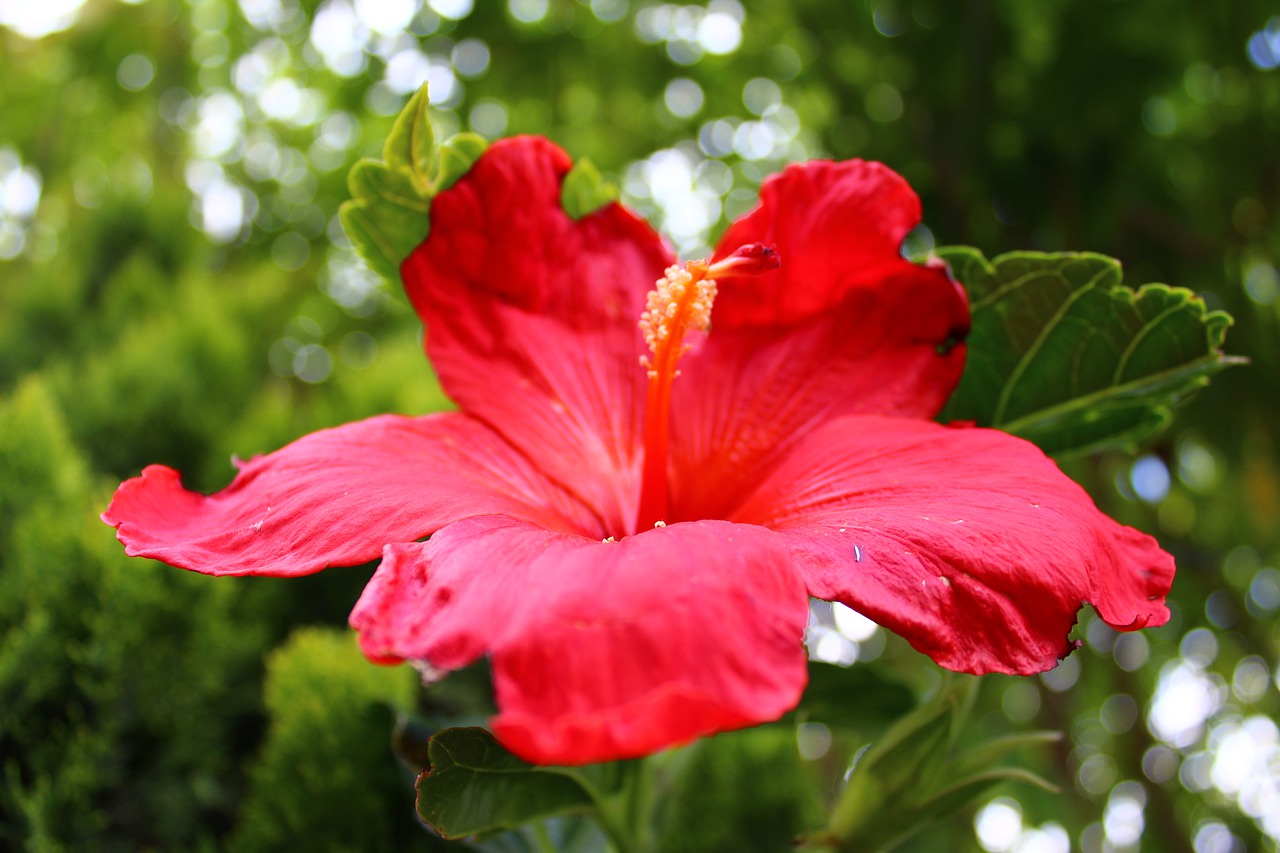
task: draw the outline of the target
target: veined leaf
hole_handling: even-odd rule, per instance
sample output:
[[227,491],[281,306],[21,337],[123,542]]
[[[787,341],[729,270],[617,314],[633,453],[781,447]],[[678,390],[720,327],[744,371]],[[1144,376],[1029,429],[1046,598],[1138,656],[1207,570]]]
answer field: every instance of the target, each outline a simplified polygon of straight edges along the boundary
[[1120,264],[1109,257],[1085,253],[1009,253],[990,261],[970,247],[946,247],[936,251],[968,290],[973,320],[965,376],[939,419],[971,421],[1022,436],[1054,455],[1080,454],[1108,448],[1130,448],[1156,435],[1171,419],[1173,407],[1205,384],[1213,373],[1241,360],[1222,355],[1220,348],[1231,319],[1225,312],[1211,311],[1189,290],[1151,283],[1135,291],[1123,285]]
[[501,747],[489,732],[481,728],[453,728],[440,731],[429,740],[428,753],[431,767],[417,781],[417,809],[422,819],[444,837],[455,838],[515,828],[527,822],[592,808],[593,800],[568,771],[537,767],[524,762]]

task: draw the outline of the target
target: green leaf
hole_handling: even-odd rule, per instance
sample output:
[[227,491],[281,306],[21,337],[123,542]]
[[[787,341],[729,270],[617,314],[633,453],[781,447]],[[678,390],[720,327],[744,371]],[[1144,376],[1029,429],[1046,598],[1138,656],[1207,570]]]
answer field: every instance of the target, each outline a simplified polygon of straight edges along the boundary
[[566,176],[562,188],[562,207],[571,218],[579,220],[595,212],[618,198],[618,188],[614,184],[604,181],[598,170],[589,160],[585,158],[577,161]]
[[1011,752],[1024,747],[1042,746],[1060,741],[1064,735],[1057,731],[1034,731],[1018,733],[989,740],[969,749],[956,758],[950,765],[949,772],[957,777],[987,771]]
[[950,246],[936,251],[968,290],[973,320],[965,374],[939,419],[971,421],[1018,435],[1057,455],[1079,454],[1110,448],[1131,448],[1157,434],[1171,420],[1173,407],[1205,384],[1213,373],[1241,360],[1222,355],[1220,348],[1231,319],[1225,312],[1211,311],[1189,290],[1151,283],[1135,291],[1123,285],[1119,262],[1099,254],[1013,252],[988,261],[977,249]]
[[404,173],[413,183],[420,197],[430,196],[431,172],[435,157],[434,133],[428,117],[429,97],[425,82],[415,93],[397,117],[384,144],[383,158],[388,167]]
[[886,679],[867,666],[844,667],[811,660],[809,664],[809,682],[797,708],[797,715],[803,721],[819,722],[834,728],[866,730],[883,728],[912,709],[915,703],[912,691],[904,685]]
[[490,733],[480,728],[454,728],[440,731],[430,739],[428,751],[431,767],[417,781],[417,810],[422,819],[445,838],[454,838],[515,828],[527,822],[592,808],[593,801],[580,784],[564,771],[533,766],[512,755],[500,746]]
[[818,804],[821,795],[816,780],[799,756],[793,726],[761,726],[698,741],[676,756],[669,766],[674,772],[659,784],[664,793],[656,816],[657,838],[651,849],[664,853],[701,853],[705,851],[788,850],[797,836],[823,819]]
[[928,826],[955,813],[1002,781],[1018,781],[1055,791],[1051,784],[1024,769],[996,766],[996,762],[1020,747],[1042,745],[1061,736],[1053,732],[1020,733],[967,746],[961,732],[977,694],[978,680],[965,678],[946,681],[938,694],[900,720],[858,757],[830,821],[828,832],[817,837],[829,840],[843,851],[873,851],[893,849]]
[[474,163],[487,148],[488,144],[484,138],[472,133],[460,133],[450,138],[440,147],[431,192],[439,192],[449,188],[459,179],[468,172]]

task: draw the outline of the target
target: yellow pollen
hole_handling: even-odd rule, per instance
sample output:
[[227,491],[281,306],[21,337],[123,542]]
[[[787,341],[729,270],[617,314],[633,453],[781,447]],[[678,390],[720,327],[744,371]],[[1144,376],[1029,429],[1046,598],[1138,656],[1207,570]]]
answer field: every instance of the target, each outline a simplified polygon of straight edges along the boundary
[[668,511],[667,465],[673,381],[680,374],[677,365],[682,355],[691,348],[684,342],[688,331],[705,332],[710,328],[713,303],[717,293],[717,280],[759,275],[779,267],[780,260],[774,247],[750,243],[717,261],[695,261],[670,266],[649,294],[639,324],[650,354],[639,358],[648,375],[643,444],[644,454],[636,529],[664,526]]
[[[674,265],[668,268],[647,296],[646,307],[639,324],[650,352],[656,355],[670,341],[676,341],[683,353],[685,348],[682,344],[684,333],[690,330],[706,331],[710,325],[711,311],[717,288],[715,280],[694,274],[695,268],[700,275],[706,268],[702,262],[690,262],[684,266]],[[645,356],[641,361],[648,367],[652,364]]]

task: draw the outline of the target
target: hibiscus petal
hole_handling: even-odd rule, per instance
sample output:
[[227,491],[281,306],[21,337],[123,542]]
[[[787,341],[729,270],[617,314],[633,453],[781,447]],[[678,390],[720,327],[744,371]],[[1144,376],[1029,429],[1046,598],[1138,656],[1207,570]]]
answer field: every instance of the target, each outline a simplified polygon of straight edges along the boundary
[[609,543],[561,534],[502,518],[474,518],[446,527],[426,543],[390,547],[351,617],[366,654],[379,661],[394,657],[424,661],[428,668],[447,670],[463,666],[487,652],[491,656],[499,710],[492,729],[505,746],[525,759],[544,764],[579,764],[638,756],[706,734],[773,720],[795,705],[806,681],[806,660],[801,642],[807,619],[807,595],[776,535],[762,528],[711,521],[672,525]]
[[782,267],[750,278],[728,279],[719,287],[710,334],[683,359],[673,393],[672,500],[676,518],[724,516],[727,501],[760,479],[777,457],[814,427],[833,417],[852,414],[877,414],[929,418],[937,413],[959,380],[966,354],[960,342],[969,324],[965,294],[942,267],[909,264],[898,254],[902,238],[919,220],[920,204],[904,180],[880,164],[852,161],[840,163],[820,162],[791,167],[763,185],[760,207],[732,227],[721,242],[718,257],[744,243],[776,244]]
[[[920,201],[903,178],[881,163],[854,160],[837,162],[817,161],[792,165],[762,184],[759,207],[732,225],[719,242],[715,258],[720,260],[744,244],[759,243],[776,246],[782,262],[780,269],[723,287],[717,299],[714,321],[721,328],[745,325],[788,325],[820,313],[841,302],[849,291],[868,286],[884,297],[883,284],[891,279],[906,288],[908,278],[931,282],[935,298],[916,308],[927,315],[934,311],[949,311],[953,326],[968,328],[962,293],[957,293],[940,267],[919,267],[901,258],[900,249],[904,237],[920,220]],[[904,329],[931,328],[931,318],[909,310],[898,317]]]
[[658,235],[631,213],[615,203],[575,222],[560,207],[561,183],[571,164],[564,152],[545,140],[523,137],[494,143],[464,178],[432,201],[430,236],[401,267],[407,293],[427,327],[427,351],[445,389],[464,411],[488,423],[539,463],[540,468],[599,511],[613,532],[621,533],[634,523],[638,493],[644,374],[638,359],[646,350],[637,325],[646,293],[674,259]]
[[456,412],[417,418],[388,415],[313,433],[280,450],[244,463],[230,486],[210,496],[183,489],[175,470],[154,464],[120,486],[102,519],[114,527],[129,556],[144,556],[207,574],[291,576],[311,573],[332,565],[355,565],[376,558],[387,543],[417,540],[458,519],[480,514],[502,513],[555,529],[598,533],[600,520],[535,470],[530,463],[487,427]]
[[1092,603],[1106,623],[1124,631],[1164,623],[1169,615],[1163,601],[1173,581],[1173,560],[1151,537],[1118,524],[1098,511],[1088,496],[1032,444],[994,430],[944,427],[926,422],[892,418],[852,417],[835,421],[810,434],[731,516],[731,520],[767,525],[787,538],[813,596],[845,603],[897,633],[945,667],[965,672],[1031,674],[1049,669],[1071,650],[1067,637],[1082,603]]

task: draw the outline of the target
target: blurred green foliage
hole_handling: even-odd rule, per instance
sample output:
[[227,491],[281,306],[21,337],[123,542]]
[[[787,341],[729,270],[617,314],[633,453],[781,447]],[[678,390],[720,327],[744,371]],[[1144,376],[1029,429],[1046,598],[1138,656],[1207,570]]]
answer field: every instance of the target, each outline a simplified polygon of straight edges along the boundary
[[[1169,626],[1122,637],[1082,614],[1082,649],[1045,679],[986,678],[973,718],[974,737],[1052,727],[1068,734],[1034,769],[1065,788],[1057,797],[1015,788],[977,813],[976,832],[948,827],[925,837],[920,850],[1010,849],[1020,839],[1097,850],[1225,852],[1273,848],[1280,810],[1276,670],[1280,647],[1280,463],[1277,458],[1280,358],[1280,23],[1263,0],[1172,5],[1154,0],[894,0],[661,3],[630,0],[300,0],[89,0],[60,22],[63,5],[0,1],[0,601],[0,846],[44,850],[356,848],[442,846],[416,825],[411,774],[390,744],[395,714],[483,718],[484,695],[465,674],[410,696],[407,673],[363,665],[338,633],[369,569],[336,570],[302,581],[219,581],[127,559],[97,518],[115,483],[154,461],[181,468],[188,485],[212,491],[230,480],[229,458],[268,451],[308,431],[385,411],[421,412],[447,405],[421,356],[418,324],[399,293],[357,264],[336,218],[352,163],[378,154],[394,115],[425,76],[431,81],[437,135],[543,133],[594,164],[688,256],[702,252],[728,220],[751,207],[759,180],[789,161],[819,156],[879,158],[904,174],[922,195],[926,221],[910,248],[960,242],[986,251],[1092,249],[1125,260],[1129,283],[1161,281],[1194,289],[1237,318],[1226,348],[1253,363],[1222,374],[1138,460],[1116,454],[1074,461],[1069,469],[1114,516],[1155,533],[1180,562]],[[769,759],[775,734],[741,735],[723,750],[723,768],[694,750],[689,778],[739,781],[747,801],[776,803],[780,823],[811,828],[814,818],[771,792],[793,764]],[[859,633],[827,609],[813,635],[816,652],[929,689],[935,667],[883,632]],[[796,746],[809,778],[832,797],[863,736],[807,723]],[[684,839],[707,849],[734,843],[736,826],[709,820]],[[697,815],[686,800],[667,807],[688,821]]]

